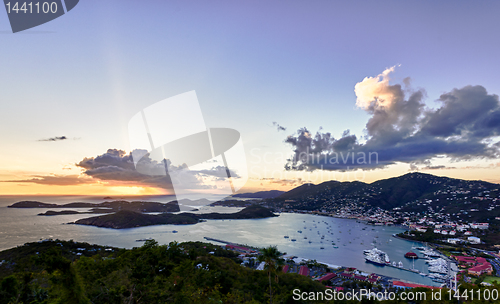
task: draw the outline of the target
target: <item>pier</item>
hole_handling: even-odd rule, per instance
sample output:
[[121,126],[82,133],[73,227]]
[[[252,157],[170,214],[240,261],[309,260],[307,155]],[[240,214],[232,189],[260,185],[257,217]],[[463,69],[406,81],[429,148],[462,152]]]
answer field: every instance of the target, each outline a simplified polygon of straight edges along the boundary
[[209,237],[204,237],[204,239],[211,241],[213,241],[221,243],[235,245],[240,245],[235,243],[225,241],[223,240],[213,238]]
[[390,263],[387,263],[386,266],[392,267],[398,269],[411,272],[414,273],[421,273],[419,272],[413,271],[413,270],[402,267],[394,266]]
[[208,237],[204,237],[205,240],[218,242],[221,243],[228,245],[236,246],[245,247],[249,249],[257,250],[261,250],[258,248],[253,246],[245,245],[247,244],[242,244],[231,242],[226,241],[214,238]]

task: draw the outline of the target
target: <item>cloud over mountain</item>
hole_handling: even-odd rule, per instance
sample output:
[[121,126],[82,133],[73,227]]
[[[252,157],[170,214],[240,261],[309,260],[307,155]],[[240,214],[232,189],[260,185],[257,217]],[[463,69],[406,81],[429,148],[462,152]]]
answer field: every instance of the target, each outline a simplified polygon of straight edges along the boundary
[[[146,151],[135,151],[128,153],[122,150],[114,149],[108,149],[106,152],[95,157],[87,157],[74,165],[82,169],[82,175],[58,175],[54,174],[46,175],[34,175],[27,179],[7,180],[4,182],[29,183],[62,186],[101,183],[117,186],[140,186],[166,189],[168,192],[173,193],[174,189],[170,175],[166,173],[166,166],[170,172],[175,171],[175,175],[176,181],[182,185],[182,189],[176,188],[178,190],[213,189],[217,188],[217,182],[228,179],[226,167],[218,165],[211,161],[213,165],[197,170],[185,170],[188,166],[182,165],[177,167],[172,165],[169,160],[164,160],[160,162],[151,159]],[[144,155],[140,162],[141,169],[139,173],[133,162],[132,153],[138,153]],[[241,178],[236,172],[229,170],[230,178]]]
[[[166,172],[166,166],[169,171],[176,170],[176,178],[180,180],[185,189],[212,189],[214,186],[207,183],[207,180],[215,181],[223,179],[227,179],[227,172],[225,167],[221,166],[214,166],[208,169],[198,170],[183,170],[185,166],[172,166],[168,160],[160,162],[151,159],[146,151],[134,151],[127,154],[124,150],[108,149],[107,152],[96,157],[85,158],[75,165],[84,169],[83,173],[95,179],[103,181],[113,181],[128,182],[145,186],[155,187],[173,190],[171,178]],[[138,153],[144,155],[139,163],[141,167],[140,174],[136,169],[132,155],[134,153]],[[235,172],[230,171],[231,177],[236,178],[240,177]]]
[[404,79],[404,87],[400,84],[389,84],[390,73],[394,71],[394,66],[375,77],[368,77],[354,86],[357,98],[356,105],[371,115],[366,125],[366,141],[360,141],[356,135],[352,135],[346,130],[340,139],[335,139],[330,133],[318,132],[314,135],[306,128],[299,129],[297,133],[284,140],[292,146],[294,153],[285,166],[289,170],[310,170],[321,169],[330,170],[371,169],[384,167],[398,162],[429,165],[430,159],[444,155],[455,161],[480,158],[498,158],[500,154],[500,142],[495,137],[500,135],[500,105],[498,96],[487,92],[483,86],[466,86],[441,95],[438,100],[442,105],[437,109],[428,109],[423,101],[426,94],[424,90],[412,90],[409,86],[409,79]]

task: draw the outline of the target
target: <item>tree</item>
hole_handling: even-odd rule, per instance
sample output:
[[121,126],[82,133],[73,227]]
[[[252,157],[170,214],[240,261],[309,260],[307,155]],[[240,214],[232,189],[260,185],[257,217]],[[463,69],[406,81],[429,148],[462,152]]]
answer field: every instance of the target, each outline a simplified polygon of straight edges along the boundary
[[277,246],[269,246],[269,247],[261,249],[261,253],[258,258],[259,262],[265,262],[265,268],[268,273],[269,284],[270,296],[270,303],[272,303],[272,292],[271,275],[274,274],[275,276],[276,282],[278,282],[278,278],[277,271],[279,271],[284,263],[283,259],[281,257],[282,253],[277,249]]

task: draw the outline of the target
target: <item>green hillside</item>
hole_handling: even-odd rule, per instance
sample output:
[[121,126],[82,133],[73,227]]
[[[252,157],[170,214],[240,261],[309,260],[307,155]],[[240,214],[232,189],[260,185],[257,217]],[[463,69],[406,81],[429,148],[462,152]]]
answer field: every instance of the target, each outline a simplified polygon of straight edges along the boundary
[[[137,304],[174,303],[269,303],[269,281],[267,271],[258,271],[241,266],[238,254],[212,244],[198,242],[178,243],[173,242],[167,245],[160,245],[153,240],[148,241],[141,247],[129,250],[103,247],[89,244],[60,241],[56,240],[29,244],[1,252],[0,259],[5,261],[0,266],[0,303],[61,303],[68,304],[87,303],[104,304],[133,303]],[[277,279],[272,278],[273,303],[303,303],[292,299],[294,289],[298,288],[304,291],[316,292],[326,290],[323,285],[306,277],[296,274],[286,274],[278,272]]]

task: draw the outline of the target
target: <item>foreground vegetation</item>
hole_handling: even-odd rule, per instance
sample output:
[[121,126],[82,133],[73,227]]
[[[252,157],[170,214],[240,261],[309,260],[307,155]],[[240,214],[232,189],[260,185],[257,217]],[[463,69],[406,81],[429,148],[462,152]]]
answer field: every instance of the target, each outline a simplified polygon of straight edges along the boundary
[[[357,301],[323,301],[318,295],[327,289],[324,285],[307,277],[291,273],[282,273],[279,268],[282,262],[276,247],[269,247],[262,250],[259,260],[266,263],[265,271],[260,271],[242,267],[237,253],[233,252],[212,244],[197,242],[178,243],[174,242],[167,245],[159,245],[155,240],[149,240],[141,247],[129,250],[67,241],[50,240],[36,243],[29,243],[19,247],[0,252],[0,303],[62,303],[66,304],[97,303],[269,303],[360,303]],[[495,281],[493,287],[480,287],[469,284],[462,284],[460,294],[462,303],[492,303],[489,301],[462,298],[470,291],[499,289]],[[429,289],[417,288],[411,292],[424,292],[427,300],[418,300],[410,303],[435,303]],[[457,298],[447,298],[448,290],[442,290],[443,297],[440,303],[457,303]],[[297,288],[306,295],[299,300],[294,300],[294,292]],[[344,292],[350,292],[359,287],[344,285]],[[380,303],[374,299],[363,299],[361,303]],[[383,303],[409,303],[406,301],[394,300]],[[392,288],[388,291],[400,292]]]
[[258,271],[242,267],[236,253],[211,244],[196,242],[178,244],[174,242],[167,245],[160,245],[153,240],[147,241],[142,247],[129,250],[103,247],[81,243],[67,242],[57,240],[31,244],[0,252],[0,259],[5,261],[0,267],[0,303],[190,303],[269,303],[270,288],[272,288],[273,303],[292,303],[293,288],[310,291],[321,291],[325,289],[323,285],[306,277],[295,274],[276,273],[279,278],[270,281],[268,271]]

